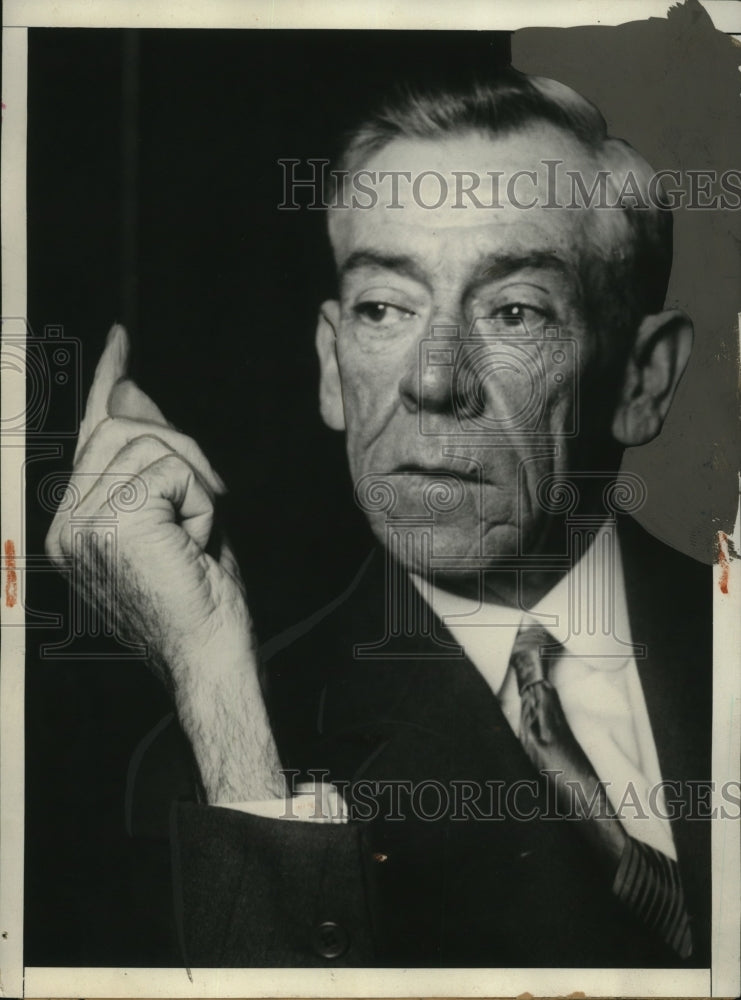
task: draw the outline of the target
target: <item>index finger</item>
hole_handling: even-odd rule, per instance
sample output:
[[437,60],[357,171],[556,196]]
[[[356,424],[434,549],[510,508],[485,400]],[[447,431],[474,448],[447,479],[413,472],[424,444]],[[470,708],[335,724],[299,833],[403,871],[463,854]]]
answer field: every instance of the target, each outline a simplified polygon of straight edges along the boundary
[[126,373],[129,351],[129,339],[126,330],[119,324],[114,324],[108,334],[104,348],[98,363],[88,396],[84,415],[81,422],[74,457],[75,462],[95,428],[108,416],[108,400],[114,386]]
[[171,425],[157,405],[130,379],[123,379],[114,386],[109,397],[107,407],[108,415],[115,418],[120,417],[144,421],[171,427]]

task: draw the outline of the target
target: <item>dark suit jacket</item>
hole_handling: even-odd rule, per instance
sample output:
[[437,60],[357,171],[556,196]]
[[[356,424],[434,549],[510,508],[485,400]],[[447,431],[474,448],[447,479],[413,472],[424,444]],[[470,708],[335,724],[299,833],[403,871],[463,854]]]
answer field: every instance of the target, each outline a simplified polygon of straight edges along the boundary
[[[620,531],[632,633],[649,654],[637,663],[664,779],[681,783],[669,791],[676,810],[672,825],[688,907],[693,918],[694,955],[684,964],[616,902],[579,836],[578,824],[554,819],[543,788],[485,681],[467,658],[441,655],[434,639],[411,635],[404,639],[404,658],[356,659],[354,646],[379,639],[384,631],[383,554],[378,551],[341,598],[266,648],[264,689],[283,765],[302,774],[317,769],[337,784],[367,782],[360,806],[373,802],[377,781],[382,804],[389,805],[392,786],[398,788],[397,814],[342,826],[270,820],[197,803],[187,749],[171,716],[147,737],[130,772],[127,816],[130,856],[127,892],[118,887],[119,904],[130,909],[135,933],[84,957],[85,964],[185,964],[195,966],[322,966],[327,965],[668,967],[709,965],[710,905],[710,823],[687,815],[699,812],[691,781],[708,782],[711,772],[711,587],[710,570],[662,545],[629,520]],[[518,820],[480,800],[477,807],[444,810],[435,787],[448,791],[464,781],[473,789],[520,788],[519,806],[533,815]],[[414,817],[402,783],[428,791],[417,802],[431,819]],[[438,622],[438,637],[451,639]]]

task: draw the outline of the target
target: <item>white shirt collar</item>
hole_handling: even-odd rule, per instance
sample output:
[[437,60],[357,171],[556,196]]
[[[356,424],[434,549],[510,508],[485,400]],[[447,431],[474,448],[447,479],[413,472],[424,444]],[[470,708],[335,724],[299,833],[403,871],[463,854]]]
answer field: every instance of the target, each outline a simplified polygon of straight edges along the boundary
[[585,659],[594,665],[616,667],[632,654],[630,634],[621,556],[614,522],[606,522],[597,530],[593,541],[574,565],[532,609],[514,608],[489,601],[478,601],[457,595],[428,584],[413,574],[413,581],[497,695],[502,687],[516,633],[524,617],[540,621],[565,648],[567,654]]

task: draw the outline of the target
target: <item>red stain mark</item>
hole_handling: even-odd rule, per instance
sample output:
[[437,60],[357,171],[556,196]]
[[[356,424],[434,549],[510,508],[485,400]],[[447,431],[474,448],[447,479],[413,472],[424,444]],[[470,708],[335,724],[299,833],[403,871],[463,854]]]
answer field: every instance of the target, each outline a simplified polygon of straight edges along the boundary
[[721,572],[719,583],[720,590],[724,595],[728,595],[728,586],[730,566],[728,544],[728,536],[720,530],[717,534],[718,552],[718,562]]
[[8,608],[14,607],[17,602],[17,579],[15,557],[15,548],[13,540],[7,539],[4,546],[6,569],[5,602]]

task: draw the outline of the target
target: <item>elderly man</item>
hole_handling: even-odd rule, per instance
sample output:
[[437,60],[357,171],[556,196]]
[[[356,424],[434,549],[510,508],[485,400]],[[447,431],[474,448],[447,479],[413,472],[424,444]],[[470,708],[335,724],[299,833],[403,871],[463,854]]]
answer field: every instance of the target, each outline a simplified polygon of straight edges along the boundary
[[[671,261],[671,225],[646,162],[625,143],[607,136],[602,118],[583,98],[558,83],[511,73],[458,90],[399,93],[347,137],[327,215],[338,275],[337,299],[321,304],[317,329],[321,413],[328,427],[344,433],[357,497],[381,546],[343,596],[258,653],[238,569],[227,542],[214,533],[214,501],[225,487],[196,444],[174,429],[126,375],[127,334],[113,328],[91,388],[70,484],[79,490],[74,537],[68,511],[58,514],[47,538],[49,555],[61,566],[72,560],[86,598],[116,614],[126,634],[147,644],[150,662],[172,695],[177,722],[158,729],[140,749],[129,787],[132,833],[157,839],[149,813],[167,814],[174,896],[172,913],[181,959],[192,965],[640,966],[705,965],[709,959],[709,835],[691,800],[692,780],[709,777],[711,663],[708,573],[647,535],[621,511],[615,480],[623,451],[658,435],[690,353],[692,329],[683,313],[662,310]],[[117,549],[106,552],[93,528],[79,535],[80,517],[96,517],[112,502],[111,473],[137,497],[121,520]]]

